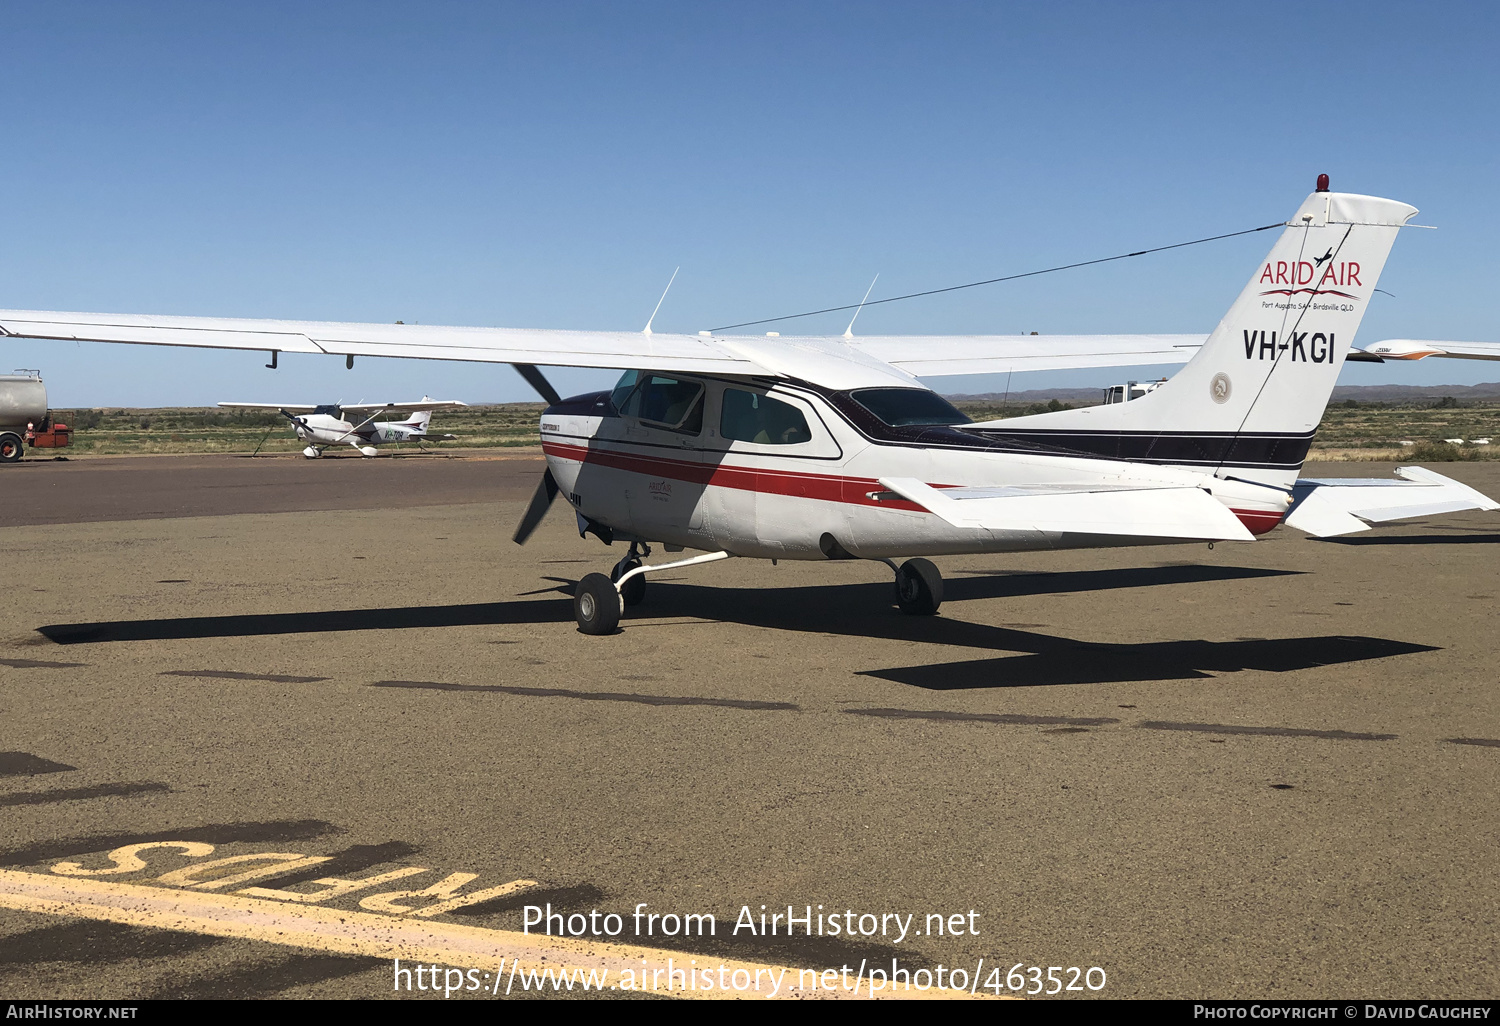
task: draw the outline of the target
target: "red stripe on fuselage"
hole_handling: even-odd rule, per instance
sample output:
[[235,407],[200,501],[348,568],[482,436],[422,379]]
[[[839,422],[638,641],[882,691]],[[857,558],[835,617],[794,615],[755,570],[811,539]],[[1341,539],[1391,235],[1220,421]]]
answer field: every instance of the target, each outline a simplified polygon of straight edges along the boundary
[[[765,493],[924,512],[923,507],[903,499],[879,501],[870,498],[868,493],[886,491],[877,479],[860,478],[689,461],[590,446],[544,441],[543,448],[547,455],[575,461],[689,483]],[[941,488],[950,485],[932,485]]]
[[[564,459],[695,484],[921,512],[927,511],[919,505],[903,499],[879,501],[870,498],[869,493],[886,491],[876,479],[762,469],[678,460],[665,457],[549,441],[543,441],[544,454]],[[1279,524],[1283,516],[1280,512],[1231,508],[1250,533],[1257,535],[1267,533]],[[957,486],[935,484],[936,489]]]

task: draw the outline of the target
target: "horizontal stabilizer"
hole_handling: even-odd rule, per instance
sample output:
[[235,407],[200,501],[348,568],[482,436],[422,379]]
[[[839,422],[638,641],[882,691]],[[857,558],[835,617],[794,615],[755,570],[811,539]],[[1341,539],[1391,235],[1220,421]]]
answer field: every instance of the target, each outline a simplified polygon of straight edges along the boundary
[[917,504],[953,526],[966,529],[1012,530],[1136,537],[1251,541],[1254,537],[1225,505],[1197,487],[1091,486],[938,489],[912,478],[881,478],[884,487]]
[[1368,530],[1367,522],[1381,522],[1469,510],[1500,510],[1500,504],[1467,485],[1422,467],[1404,467],[1395,470],[1400,479],[1299,479],[1294,486],[1294,504],[1284,521],[1287,525],[1317,537],[1330,537]]

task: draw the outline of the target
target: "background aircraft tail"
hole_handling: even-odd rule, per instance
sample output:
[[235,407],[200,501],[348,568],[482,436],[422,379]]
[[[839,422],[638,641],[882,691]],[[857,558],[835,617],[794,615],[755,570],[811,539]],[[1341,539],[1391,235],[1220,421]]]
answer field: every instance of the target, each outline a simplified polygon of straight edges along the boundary
[[1133,401],[992,422],[982,433],[999,438],[1013,436],[1098,456],[1194,468],[1285,487],[1295,481],[1398,230],[1418,211],[1395,200],[1326,191],[1326,176],[1321,176],[1318,191],[1310,195],[1289,222],[1232,307],[1196,355],[1164,385]]
[[432,418],[432,411],[419,411],[412,414],[405,420],[401,422],[401,426],[405,427],[416,433],[425,434]]

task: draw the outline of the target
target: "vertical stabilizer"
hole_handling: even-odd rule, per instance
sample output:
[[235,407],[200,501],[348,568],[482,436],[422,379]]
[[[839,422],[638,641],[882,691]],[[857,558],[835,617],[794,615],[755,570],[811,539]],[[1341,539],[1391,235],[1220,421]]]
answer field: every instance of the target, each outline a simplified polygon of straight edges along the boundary
[[1160,388],[1127,403],[1037,415],[996,423],[985,434],[1015,435],[1105,456],[1214,470],[1221,474],[1288,486],[1296,477],[1398,231],[1418,211],[1394,200],[1319,190],[1306,199],[1252,275],[1247,286],[1194,358]]

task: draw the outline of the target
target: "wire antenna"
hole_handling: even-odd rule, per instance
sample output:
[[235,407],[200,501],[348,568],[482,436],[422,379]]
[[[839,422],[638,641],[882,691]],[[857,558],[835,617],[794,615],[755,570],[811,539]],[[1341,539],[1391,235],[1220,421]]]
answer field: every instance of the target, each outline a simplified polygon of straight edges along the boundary
[[855,312],[846,330],[842,336],[847,339],[853,339],[852,330],[854,323],[873,289],[874,285],[878,280],[879,274],[877,273]]
[[953,286],[887,298],[866,303],[846,305],[795,314],[737,323],[712,329],[716,332],[854,309],[858,306],[877,305],[933,295],[1089,266],[1161,252],[1254,233],[1286,226],[1282,221],[1271,224],[1244,230],[1121,254]]
[[648,320],[647,324],[643,330],[643,334],[649,336],[653,334],[651,326],[655,316],[665,299],[677,275],[680,270],[680,266],[675,269],[667,286]]

